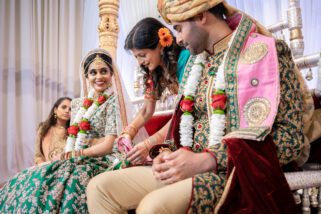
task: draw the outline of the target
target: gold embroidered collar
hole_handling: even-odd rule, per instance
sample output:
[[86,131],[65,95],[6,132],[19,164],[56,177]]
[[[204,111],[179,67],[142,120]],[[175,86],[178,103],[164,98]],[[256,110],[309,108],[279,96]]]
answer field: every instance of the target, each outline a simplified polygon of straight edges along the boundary
[[228,48],[228,42],[229,42],[231,38],[233,33],[232,33],[228,35],[213,45],[213,51],[212,53],[214,54],[222,51]]

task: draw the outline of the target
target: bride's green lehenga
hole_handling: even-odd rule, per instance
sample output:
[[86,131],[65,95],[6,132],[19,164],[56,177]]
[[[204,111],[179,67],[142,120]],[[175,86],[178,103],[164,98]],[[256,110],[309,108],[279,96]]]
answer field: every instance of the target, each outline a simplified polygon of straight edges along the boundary
[[[69,160],[57,161],[44,165],[31,167],[19,173],[8,182],[0,191],[0,213],[88,213],[85,190],[88,183],[91,178],[105,171],[112,164],[113,156],[107,156],[99,158],[81,157],[83,158],[73,158]],[[94,114],[90,120],[91,128],[89,136],[92,138],[100,138],[106,135],[117,135],[117,121],[116,117],[118,102],[116,96],[111,96]],[[83,99],[79,98],[72,101],[72,115],[74,116],[82,104]]]

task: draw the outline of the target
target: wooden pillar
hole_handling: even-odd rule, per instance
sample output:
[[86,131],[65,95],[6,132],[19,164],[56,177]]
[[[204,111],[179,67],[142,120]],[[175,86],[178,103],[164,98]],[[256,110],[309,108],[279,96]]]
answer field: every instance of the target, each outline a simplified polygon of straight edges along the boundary
[[123,126],[125,128],[128,124],[124,99],[120,78],[117,67],[116,63],[117,49],[117,44],[119,28],[118,23],[119,4],[119,0],[99,0],[99,10],[100,22],[98,27],[99,35],[99,43],[100,48],[107,50],[111,55],[113,59],[114,75],[114,82],[117,92],[120,109],[120,114]]
[[302,32],[302,17],[300,5],[300,0],[289,0],[289,8],[287,12],[288,21],[288,25],[290,33],[290,44],[292,52],[294,56],[294,58],[302,57],[304,52],[304,44]]
[[99,0],[99,10],[100,22],[98,27],[99,35],[100,48],[106,49],[106,50],[110,52],[114,59],[116,59],[116,56],[117,44],[119,28],[117,19],[118,19],[119,0]]

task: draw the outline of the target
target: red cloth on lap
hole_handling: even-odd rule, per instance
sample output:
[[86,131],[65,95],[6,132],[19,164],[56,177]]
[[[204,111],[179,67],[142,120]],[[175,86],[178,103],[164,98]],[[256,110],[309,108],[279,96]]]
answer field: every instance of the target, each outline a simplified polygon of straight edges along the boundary
[[236,139],[227,139],[225,142],[228,148],[228,173],[229,175],[235,166],[235,170],[230,185],[225,187],[229,189],[223,204],[218,213],[262,213],[299,213],[294,201],[291,191],[279,164],[274,143],[273,142],[272,137],[268,136],[264,142],[260,142],[248,140]]

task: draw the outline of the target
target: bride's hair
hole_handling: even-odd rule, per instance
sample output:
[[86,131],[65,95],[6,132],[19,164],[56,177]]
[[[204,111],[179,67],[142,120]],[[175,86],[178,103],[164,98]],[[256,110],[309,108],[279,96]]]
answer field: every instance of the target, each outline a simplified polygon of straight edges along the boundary
[[[156,94],[159,98],[167,86],[171,93],[176,94],[178,90],[178,82],[176,74],[177,70],[177,63],[179,54],[182,49],[176,42],[176,38],[174,36],[172,45],[165,47],[161,58],[163,62],[165,69],[160,66],[157,67],[154,72],[151,73],[153,82],[156,89]],[[160,39],[158,35],[159,29],[166,27],[161,22],[156,19],[152,18],[145,18],[138,22],[128,34],[125,43],[125,50],[140,49],[154,49],[158,46]],[[144,79],[145,87],[147,86],[147,81],[149,77],[149,72],[147,67],[141,66],[144,75]],[[171,33],[172,37],[174,35]]]
[[84,72],[86,79],[88,75],[88,69],[90,65],[95,59],[97,56],[97,55],[106,63],[110,70],[113,75],[112,61],[111,57],[105,54],[101,53],[94,53],[90,55],[86,58],[86,59],[83,65],[84,66],[83,70],[84,68]]
[[[39,124],[38,129],[40,129],[40,139],[43,140],[43,139],[46,135],[51,127],[55,125],[56,125],[57,121],[56,117],[55,119],[55,114],[54,112],[55,108],[59,108],[58,107],[64,100],[68,100],[71,101],[71,98],[67,97],[61,97],[56,101],[51,109],[49,114],[46,120],[42,122]],[[70,121],[67,122],[67,127],[65,128],[68,128],[70,124]]]

